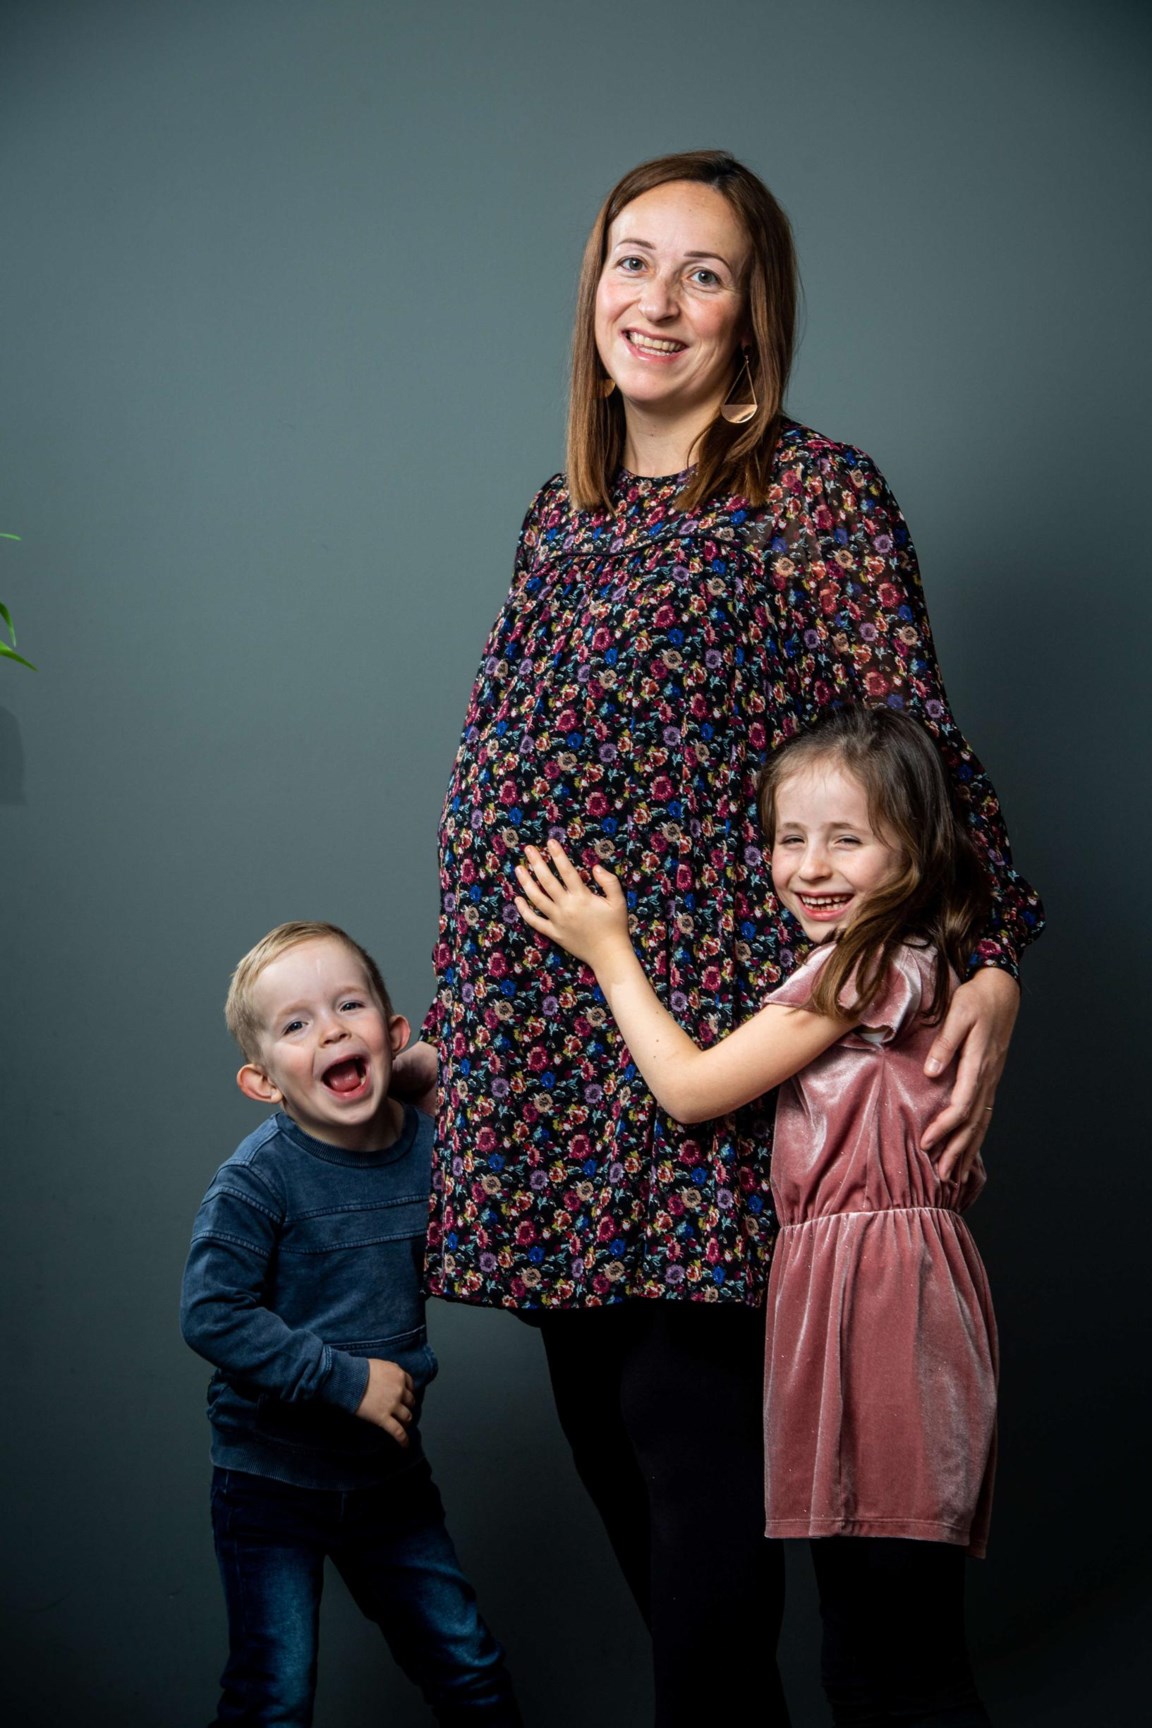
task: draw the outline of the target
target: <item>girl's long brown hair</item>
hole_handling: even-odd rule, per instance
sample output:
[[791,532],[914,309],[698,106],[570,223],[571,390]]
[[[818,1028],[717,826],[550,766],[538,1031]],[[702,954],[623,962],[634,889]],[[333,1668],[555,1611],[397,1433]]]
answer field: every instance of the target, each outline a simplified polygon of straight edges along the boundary
[[[969,970],[973,945],[992,901],[988,876],[958,810],[950,781],[929,733],[910,716],[893,710],[855,705],[827,712],[814,726],[777,749],[761,774],[758,796],[760,818],[770,845],[774,840],[777,793],[784,780],[803,767],[831,759],[865,788],[872,828],[902,853],[902,867],[893,881],[869,897],[819,973],[809,1004],[815,1012],[831,1016],[862,1016],[880,990],[895,953],[908,938],[932,945],[940,958],[927,1018],[938,1021],[948,1004],[949,968],[963,978]],[[841,992],[850,984],[856,1000],[842,1004]]]
[[[715,495],[739,494],[755,505],[766,503],[785,390],[792,362],[798,292],[797,264],[788,217],[758,177],[727,153],[696,151],[664,156],[639,165],[618,182],[600,210],[587,243],[579,281],[573,343],[567,446],[567,478],[570,495],[579,509],[612,509],[611,486],[624,457],[624,415],[619,393],[603,396],[604,373],[594,338],[595,302],[611,225],[630,202],[659,185],[688,180],[713,187],[731,204],[749,241],[749,259],[742,287],[750,334],[748,361],[759,408],[750,423],[737,427],[718,417],[699,438],[693,453],[695,468],[678,500],[681,509],[693,509]],[[741,353],[734,368],[733,383],[744,365]]]

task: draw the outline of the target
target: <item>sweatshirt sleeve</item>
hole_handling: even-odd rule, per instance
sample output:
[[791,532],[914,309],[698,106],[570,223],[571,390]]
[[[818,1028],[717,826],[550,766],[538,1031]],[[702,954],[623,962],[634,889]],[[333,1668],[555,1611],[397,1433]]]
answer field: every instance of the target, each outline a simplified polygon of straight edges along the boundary
[[809,470],[792,469],[783,527],[766,550],[770,579],[783,600],[788,633],[785,648],[791,682],[805,723],[823,706],[850,701],[909,710],[933,734],[993,886],[993,910],[973,956],[973,966],[996,965],[1015,973],[1022,950],[1043,928],[1043,911],[1038,895],[1015,869],[999,802],[988,776],[953,718],[938,666],[916,556],[905,520],[885,481],[867,456],[850,448],[832,445],[814,455]]
[[229,1163],[218,1172],[198,1212],[184,1274],[181,1304],[181,1330],[186,1343],[233,1381],[292,1403],[317,1400],[355,1414],[368,1385],[368,1361],[332,1348],[312,1331],[288,1326],[266,1303],[270,1270],[284,1221],[283,1201],[261,1177],[245,1165]]

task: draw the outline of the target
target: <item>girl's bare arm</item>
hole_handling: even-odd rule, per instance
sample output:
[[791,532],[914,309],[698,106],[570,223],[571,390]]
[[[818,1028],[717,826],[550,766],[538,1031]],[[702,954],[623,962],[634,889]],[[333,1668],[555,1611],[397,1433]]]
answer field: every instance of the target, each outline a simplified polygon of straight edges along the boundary
[[522,894],[515,900],[520,914],[532,928],[556,941],[592,969],[634,1061],[662,1109],[677,1120],[692,1123],[723,1115],[768,1091],[803,1068],[849,1029],[852,1021],[770,1004],[710,1049],[700,1049],[660,1003],[637,958],[629,936],[625,898],[615,875],[598,865],[593,872],[600,894],[589,888],[558,843],[550,841],[547,858],[532,846],[526,849],[527,864],[516,867]]

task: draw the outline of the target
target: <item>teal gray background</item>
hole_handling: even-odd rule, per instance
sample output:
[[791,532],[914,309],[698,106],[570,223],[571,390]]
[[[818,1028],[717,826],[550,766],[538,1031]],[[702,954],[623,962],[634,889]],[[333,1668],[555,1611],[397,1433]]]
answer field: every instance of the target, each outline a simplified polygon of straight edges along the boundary
[[[378,954],[403,1009],[419,1020],[431,992],[436,819],[469,687],[531,491],[561,463],[567,340],[579,252],[600,198],[624,168],[665,150],[722,145],[759,170],[793,215],[806,287],[805,333],[789,405],[798,417],[870,451],[890,479],[916,536],[952,701],[1002,791],[1020,863],[1046,893],[1052,929],[1027,961],[1025,1009],[988,1152],[993,1181],[976,1219],[1004,1330],[1003,1457],[991,1560],[971,1569],[972,1633],[1000,1728],[1127,1720],[1146,1533],[1146,1428],[1135,1404],[1146,1361],[1146,987],[1132,959],[1147,928],[1146,770],[1149,30],[1143,5],[885,0],[368,3],[364,0],[42,0],[0,6],[1,528],[0,587],[38,674],[0,664],[0,799],[7,1542],[2,1687],[17,1728],[191,1728],[209,1720],[225,1646],[206,1512],[205,1368],[181,1346],[174,1309],[191,1217],[212,1170],[257,1118],[235,1090],[220,1005],[231,964],[270,925],[289,916],[336,919]],[[505,1316],[433,1306],[442,1371],[426,1424],[461,1550],[516,1667],[530,1725],[644,1722],[648,1695],[640,1630],[558,1437],[534,1337]],[[420,1724],[424,1710],[334,1585],[326,1605],[319,1724]],[[821,1723],[811,1589],[799,1554],[783,1655],[799,1728]]]

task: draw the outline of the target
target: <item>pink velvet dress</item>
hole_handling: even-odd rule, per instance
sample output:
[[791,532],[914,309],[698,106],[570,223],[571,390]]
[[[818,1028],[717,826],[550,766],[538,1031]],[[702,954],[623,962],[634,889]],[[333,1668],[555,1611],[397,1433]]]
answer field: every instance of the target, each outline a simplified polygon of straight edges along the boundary
[[[960,1212],[980,1191],[986,1176],[980,1164],[962,1186],[939,1178],[932,1158],[917,1145],[924,1129],[947,1098],[951,1077],[930,1081],[921,1072],[935,1029],[925,1024],[921,1005],[930,1000],[935,961],[931,951],[906,944],[864,1022],[780,1089],[771,1181],[781,1226],[769,1283],[765,1404],[767,1534],[772,1537],[892,1536],[962,1544],[975,1556],[985,1552],[994,1466],[997,1338],[985,1270]],[[830,950],[822,947],[768,1000],[776,1004],[803,1005]]]

